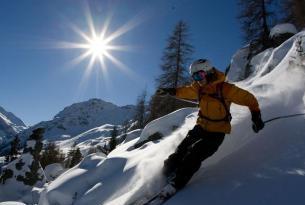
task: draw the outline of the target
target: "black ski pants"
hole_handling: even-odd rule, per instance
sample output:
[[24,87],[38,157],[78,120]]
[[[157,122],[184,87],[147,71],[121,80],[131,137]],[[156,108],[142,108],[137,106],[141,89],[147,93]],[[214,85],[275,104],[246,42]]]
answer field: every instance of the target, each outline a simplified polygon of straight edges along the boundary
[[170,181],[173,182],[176,188],[179,189],[183,188],[188,182],[196,171],[200,168],[201,162],[209,157],[214,154],[222,143],[224,139],[225,133],[213,132],[209,132],[203,129],[200,125],[196,125],[193,129],[189,131],[185,139],[180,143],[175,152],[168,157],[164,162],[164,166],[163,170],[165,175],[170,178]]

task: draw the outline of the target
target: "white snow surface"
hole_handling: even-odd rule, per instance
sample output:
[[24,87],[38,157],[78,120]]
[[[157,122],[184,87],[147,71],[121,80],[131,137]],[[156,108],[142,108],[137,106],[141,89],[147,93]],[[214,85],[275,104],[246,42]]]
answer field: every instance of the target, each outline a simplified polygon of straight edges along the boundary
[[123,144],[124,144],[137,138],[141,135],[142,131],[142,129],[138,129],[134,130],[128,133],[127,134],[126,138],[123,142]]
[[0,205],[27,205],[23,203],[22,202],[12,201],[11,201],[8,201],[4,202],[0,202]]
[[[301,116],[273,121],[266,124],[264,129],[257,134],[252,131],[250,114],[247,108],[233,104],[231,111],[233,117],[232,126],[232,133],[226,136],[225,140],[216,154],[204,162],[187,186],[168,201],[166,205],[204,204],[225,205],[229,204],[240,205],[273,205],[286,204],[301,205],[305,204],[304,188],[305,184],[305,117]],[[77,165],[61,175],[44,189],[39,200],[39,205],[71,205],[99,204],[108,205],[127,205],[136,199],[151,195],[160,189],[165,183],[161,173],[163,162],[174,150],[187,133],[195,125],[197,110],[193,108],[185,108],[172,113],[148,124],[144,129],[140,137],[128,140],[110,153],[107,158],[94,154],[88,155]],[[251,91],[258,99],[264,120],[279,116],[305,112],[305,60],[296,51],[295,39],[299,36],[305,36],[305,32],[301,32],[277,48],[260,53],[253,62],[255,72],[247,79],[236,84],[241,87]],[[144,140],[157,131],[166,136],[160,140],[147,143],[135,150],[134,145]]]
[[289,23],[282,23],[284,24],[279,24],[273,27],[270,32],[270,37],[275,37],[282,34],[288,33],[292,34],[296,34],[298,32],[296,28],[293,24]]
[[194,112],[198,112],[198,108],[194,108],[192,109],[188,108],[184,108],[184,109],[179,110],[172,113],[168,115],[166,115],[158,119],[151,122],[152,123],[147,124],[145,128],[142,132],[140,136],[140,139],[136,142],[138,143],[142,142],[148,139],[148,137],[158,132],[164,135],[165,136],[169,135],[172,131],[182,126],[187,116]]
[[47,180],[50,181],[52,181],[65,171],[64,167],[59,163],[55,163],[53,164],[47,165],[44,170],[45,175]]
[[248,61],[247,58],[249,54],[249,45],[246,46],[238,50],[233,56],[231,60],[230,67],[230,69],[227,75],[228,80],[231,81],[239,81],[245,78],[245,68]]

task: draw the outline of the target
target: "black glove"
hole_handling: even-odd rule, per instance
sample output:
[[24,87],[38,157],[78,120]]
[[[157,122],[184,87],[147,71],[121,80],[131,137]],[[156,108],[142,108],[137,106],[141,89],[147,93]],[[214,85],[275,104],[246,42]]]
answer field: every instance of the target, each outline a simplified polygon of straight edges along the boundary
[[156,94],[160,96],[164,96],[169,94],[170,95],[176,95],[176,89],[174,88],[159,88],[156,92]]
[[260,111],[253,111],[251,112],[252,116],[252,120],[253,124],[252,125],[252,129],[253,129],[255,133],[257,133],[264,128],[264,123],[261,118],[261,114]]

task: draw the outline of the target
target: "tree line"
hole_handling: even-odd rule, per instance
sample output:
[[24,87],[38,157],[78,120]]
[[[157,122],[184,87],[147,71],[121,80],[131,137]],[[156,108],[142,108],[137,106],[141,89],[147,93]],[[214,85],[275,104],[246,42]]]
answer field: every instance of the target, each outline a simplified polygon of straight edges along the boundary
[[[66,154],[62,151],[56,143],[52,142],[48,142],[42,145],[39,149],[35,151],[37,154],[37,159],[43,169],[48,165],[55,163],[59,163],[63,165],[63,167],[67,168],[71,168],[80,162],[84,158],[80,149],[75,142]],[[125,140],[129,126],[129,122],[125,121],[120,129],[118,126],[113,126],[113,128],[110,132],[110,137],[105,140],[104,146],[92,146],[86,151],[86,155],[94,153],[101,152],[107,155],[116,148],[116,146]],[[10,144],[10,150],[5,157],[5,163],[8,163],[18,159],[21,154],[27,151],[25,146],[21,146],[21,141],[17,134]],[[42,141],[43,137],[43,133],[40,133],[39,141]],[[36,135],[30,135],[29,140]],[[37,128],[40,129],[45,129],[43,128]],[[34,133],[37,129],[33,131]]]

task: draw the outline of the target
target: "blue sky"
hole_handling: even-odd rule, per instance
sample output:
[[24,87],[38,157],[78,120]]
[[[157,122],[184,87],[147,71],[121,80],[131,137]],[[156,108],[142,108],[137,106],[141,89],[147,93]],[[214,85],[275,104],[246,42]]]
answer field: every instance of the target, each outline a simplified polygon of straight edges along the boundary
[[[178,0],[113,0],[109,1],[95,0],[86,1],[74,0],[54,0],[50,1],[30,0],[24,1],[13,0],[0,2],[0,106],[20,117],[28,126],[44,120],[49,120],[66,106],[93,98],[100,98],[118,105],[135,104],[137,96],[147,87],[149,94],[153,93],[155,86],[154,80],[160,72],[159,67],[163,50],[166,45],[166,40],[179,20],[184,20],[189,25],[190,33],[190,43],[196,48],[192,59],[201,58],[209,58],[215,66],[222,70],[229,64],[231,57],[238,48],[242,46],[242,40],[238,22],[236,21],[237,7],[235,0]],[[120,45],[126,45],[131,48],[127,51],[114,51],[110,53],[128,68],[132,74],[127,74],[110,61],[106,59],[108,73],[106,82],[98,66],[94,66],[91,75],[81,84],[89,58],[74,66],[68,63],[73,59],[82,54],[82,49],[59,49],[54,47],[60,42],[81,42],[85,40],[70,27],[74,25],[84,32],[90,34],[86,16],[86,8],[90,8],[93,21],[97,30],[102,29],[105,21],[111,14],[112,17],[106,35],[110,34],[128,22],[137,22],[136,26],[124,34],[113,40],[113,44]]]

